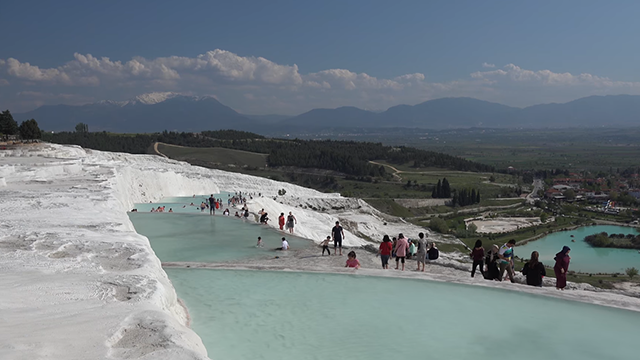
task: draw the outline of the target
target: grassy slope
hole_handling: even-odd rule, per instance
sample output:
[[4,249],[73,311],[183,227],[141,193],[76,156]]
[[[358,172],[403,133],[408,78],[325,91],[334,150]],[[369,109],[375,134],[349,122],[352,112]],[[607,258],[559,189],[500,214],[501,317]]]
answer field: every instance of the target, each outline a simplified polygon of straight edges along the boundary
[[222,164],[227,165],[231,164],[237,166],[246,166],[258,168],[262,168],[266,167],[267,154],[254,153],[245,151],[222,148],[197,148],[185,147],[163,144],[158,144],[158,150],[162,153],[173,159],[187,161],[191,159],[196,160]]

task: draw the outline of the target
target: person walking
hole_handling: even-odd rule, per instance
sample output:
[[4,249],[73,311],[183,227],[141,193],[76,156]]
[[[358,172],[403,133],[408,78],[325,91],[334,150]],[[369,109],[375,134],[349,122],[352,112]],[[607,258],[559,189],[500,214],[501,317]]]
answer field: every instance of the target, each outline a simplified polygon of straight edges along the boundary
[[323,241],[321,242],[322,250],[322,255],[323,257],[326,250],[329,256],[331,255],[330,251],[329,246],[328,246],[331,239],[331,236],[327,236],[327,238]]
[[408,242],[406,238],[405,239],[402,233],[398,236],[396,247],[396,270],[399,269],[399,263],[401,260],[402,266],[402,271],[404,271],[405,267],[405,260],[409,247],[409,246]]
[[479,266],[481,274],[485,277],[484,268],[484,260],[485,252],[480,239],[475,242],[474,248],[470,254],[470,256],[473,260],[472,270],[471,273],[471,277],[474,277],[477,267]]
[[279,226],[280,230],[284,230],[285,220],[284,212],[283,214],[282,212],[278,219]]
[[391,255],[393,246],[391,241],[388,235],[384,235],[382,243],[380,244],[378,254],[380,255],[383,269],[388,269],[388,262]]
[[501,247],[498,253],[500,270],[499,277],[498,276],[499,282],[503,280],[504,273],[506,269],[506,271],[511,282],[515,284],[513,269],[513,265],[514,247],[516,242],[513,238]]
[[555,259],[554,257],[555,263],[554,270],[556,278],[556,288],[563,291],[566,286],[567,273],[568,271],[570,260],[569,253],[571,249],[567,246],[564,246],[560,252],[556,254]]
[[[425,270],[425,265],[427,253],[427,241],[425,240],[425,236],[422,232],[418,234],[419,238],[417,241],[417,250],[416,254],[417,262],[417,267],[416,271],[420,271],[424,272]],[[419,265],[422,265],[422,270],[420,270],[421,266]]]
[[344,235],[343,228],[340,226],[339,221],[336,221],[335,225],[332,229],[332,236],[334,243],[334,255],[337,255],[338,248],[339,250],[339,255],[342,256],[342,241],[344,237]]
[[289,214],[287,217],[287,219],[286,226],[290,233],[293,234],[294,224],[297,224],[297,219],[292,214],[292,212],[289,212]]
[[533,251],[531,255],[531,259],[525,264],[522,270],[522,274],[526,276],[526,280],[528,285],[533,286],[542,287],[543,277],[546,276],[546,271],[544,266],[539,260],[539,254],[537,251]]

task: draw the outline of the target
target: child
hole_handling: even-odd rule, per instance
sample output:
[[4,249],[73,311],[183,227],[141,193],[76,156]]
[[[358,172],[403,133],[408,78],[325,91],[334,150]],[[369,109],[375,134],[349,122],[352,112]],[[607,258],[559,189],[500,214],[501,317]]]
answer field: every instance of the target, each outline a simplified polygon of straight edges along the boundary
[[258,237],[258,239],[256,247],[262,247],[263,245],[261,237]]
[[410,240],[410,243],[409,252],[407,255],[407,259],[410,259],[415,255],[416,251],[416,247],[415,242]]
[[331,236],[327,236],[327,238],[321,243],[322,249],[322,257],[324,254],[326,249],[328,255],[332,255],[330,253],[329,246],[328,246],[331,239]]
[[359,269],[360,265],[360,263],[356,258],[356,253],[353,251],[352,251],[348,253],[348,259],[346,262],[346,263],[345,267],[349,267],[357,269]]

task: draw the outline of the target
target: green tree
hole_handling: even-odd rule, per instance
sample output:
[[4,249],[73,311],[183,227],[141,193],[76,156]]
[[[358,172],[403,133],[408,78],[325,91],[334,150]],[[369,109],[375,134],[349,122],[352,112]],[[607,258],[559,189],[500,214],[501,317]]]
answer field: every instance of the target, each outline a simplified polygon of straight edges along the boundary
[[37,122],[33,119],[25,121],[19,126],[19,132],[22,139],[39,139],[43,136]]
[[542,212],[540,215],[540,220],[543,224],[544,223],[548,220],[549,216],[546,212]]
[[473,235],[474,234],[477,232],[477,226],[473,223],[472,223],[468,225],[467,229],[469,232],[469,233]]
[[429,227],[433,230],[442,233],[448,233],[449,229],[448,225],[444,219],[437,217],[433,217],[430,221]]
[[7,110],[0,113],[0,133],[7,135],[17,135],[19,130],[18,124],[13,118],[9,110]]
[[489,181],[492,182],[492,183],[496,181],[496,179],[494,175],[492,175],[489,177]]
[[630,268],[627,268],[626,270],[626,274],[631,278],[629,279],[633,279],[634,276],[638,275],[638,269],[637,269],[634,267]]
[[450,198],[451,196],[451,190],[450,185],[447,179],[445,178],[443,178],[442,183],[442,196],[440,197],[446,198]]
[[575,199],[575,197],[576,195],[574,190],[572,189],[568,189],[562,194],[567,198],[565,199],[571,200]]
[[441,180],[438,180],[436,187],[436,194],[437,198],[443,198],[443,196],[442,185]]
[[75,126],[75,130],[78,134],[79,133],[85,134],[89,132],[89,129],[87,124],[83,123],[79,123]]

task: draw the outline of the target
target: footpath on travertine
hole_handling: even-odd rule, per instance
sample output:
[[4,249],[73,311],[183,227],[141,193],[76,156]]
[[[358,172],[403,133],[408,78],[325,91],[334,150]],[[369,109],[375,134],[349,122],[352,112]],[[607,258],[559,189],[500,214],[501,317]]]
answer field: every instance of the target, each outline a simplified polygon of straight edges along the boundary
[[[524,276],[516,272],[516,283],[485,280],[478,271],[474,278],[470,277],[471,264],[465,261],[465,256],[459,253],[450,254],[441,252],[440,258],[426,265],[425,272],[417,271],[417,260],[406,260],[405,271],[395,270],[396,264],[394,259],[389,260],[389,269],[385,270],[381,268],[381,259],[375,254],[359,248],[344,248],[342,256],[335,255],[331,246],[332,255],[321,255],[322,251],[321,247],[313,247],[309,249],[293,249],[289,251],[273,251],[273,255],[260,258],[216,263],[182,262],[163,262],[164,268],[223,269],[312,272],[402,278],[446,282],[503,289],[553,297],[626,309],[640,311],[640,299],[636,290],[623,287],[619,290],[601,290],[588,284],[568,283],[565,291],[555,290],[555,278],[545,278],[543,289],[526,285]],[[354,250],[361,265],[361,269],[346,268],[347,252]]]

